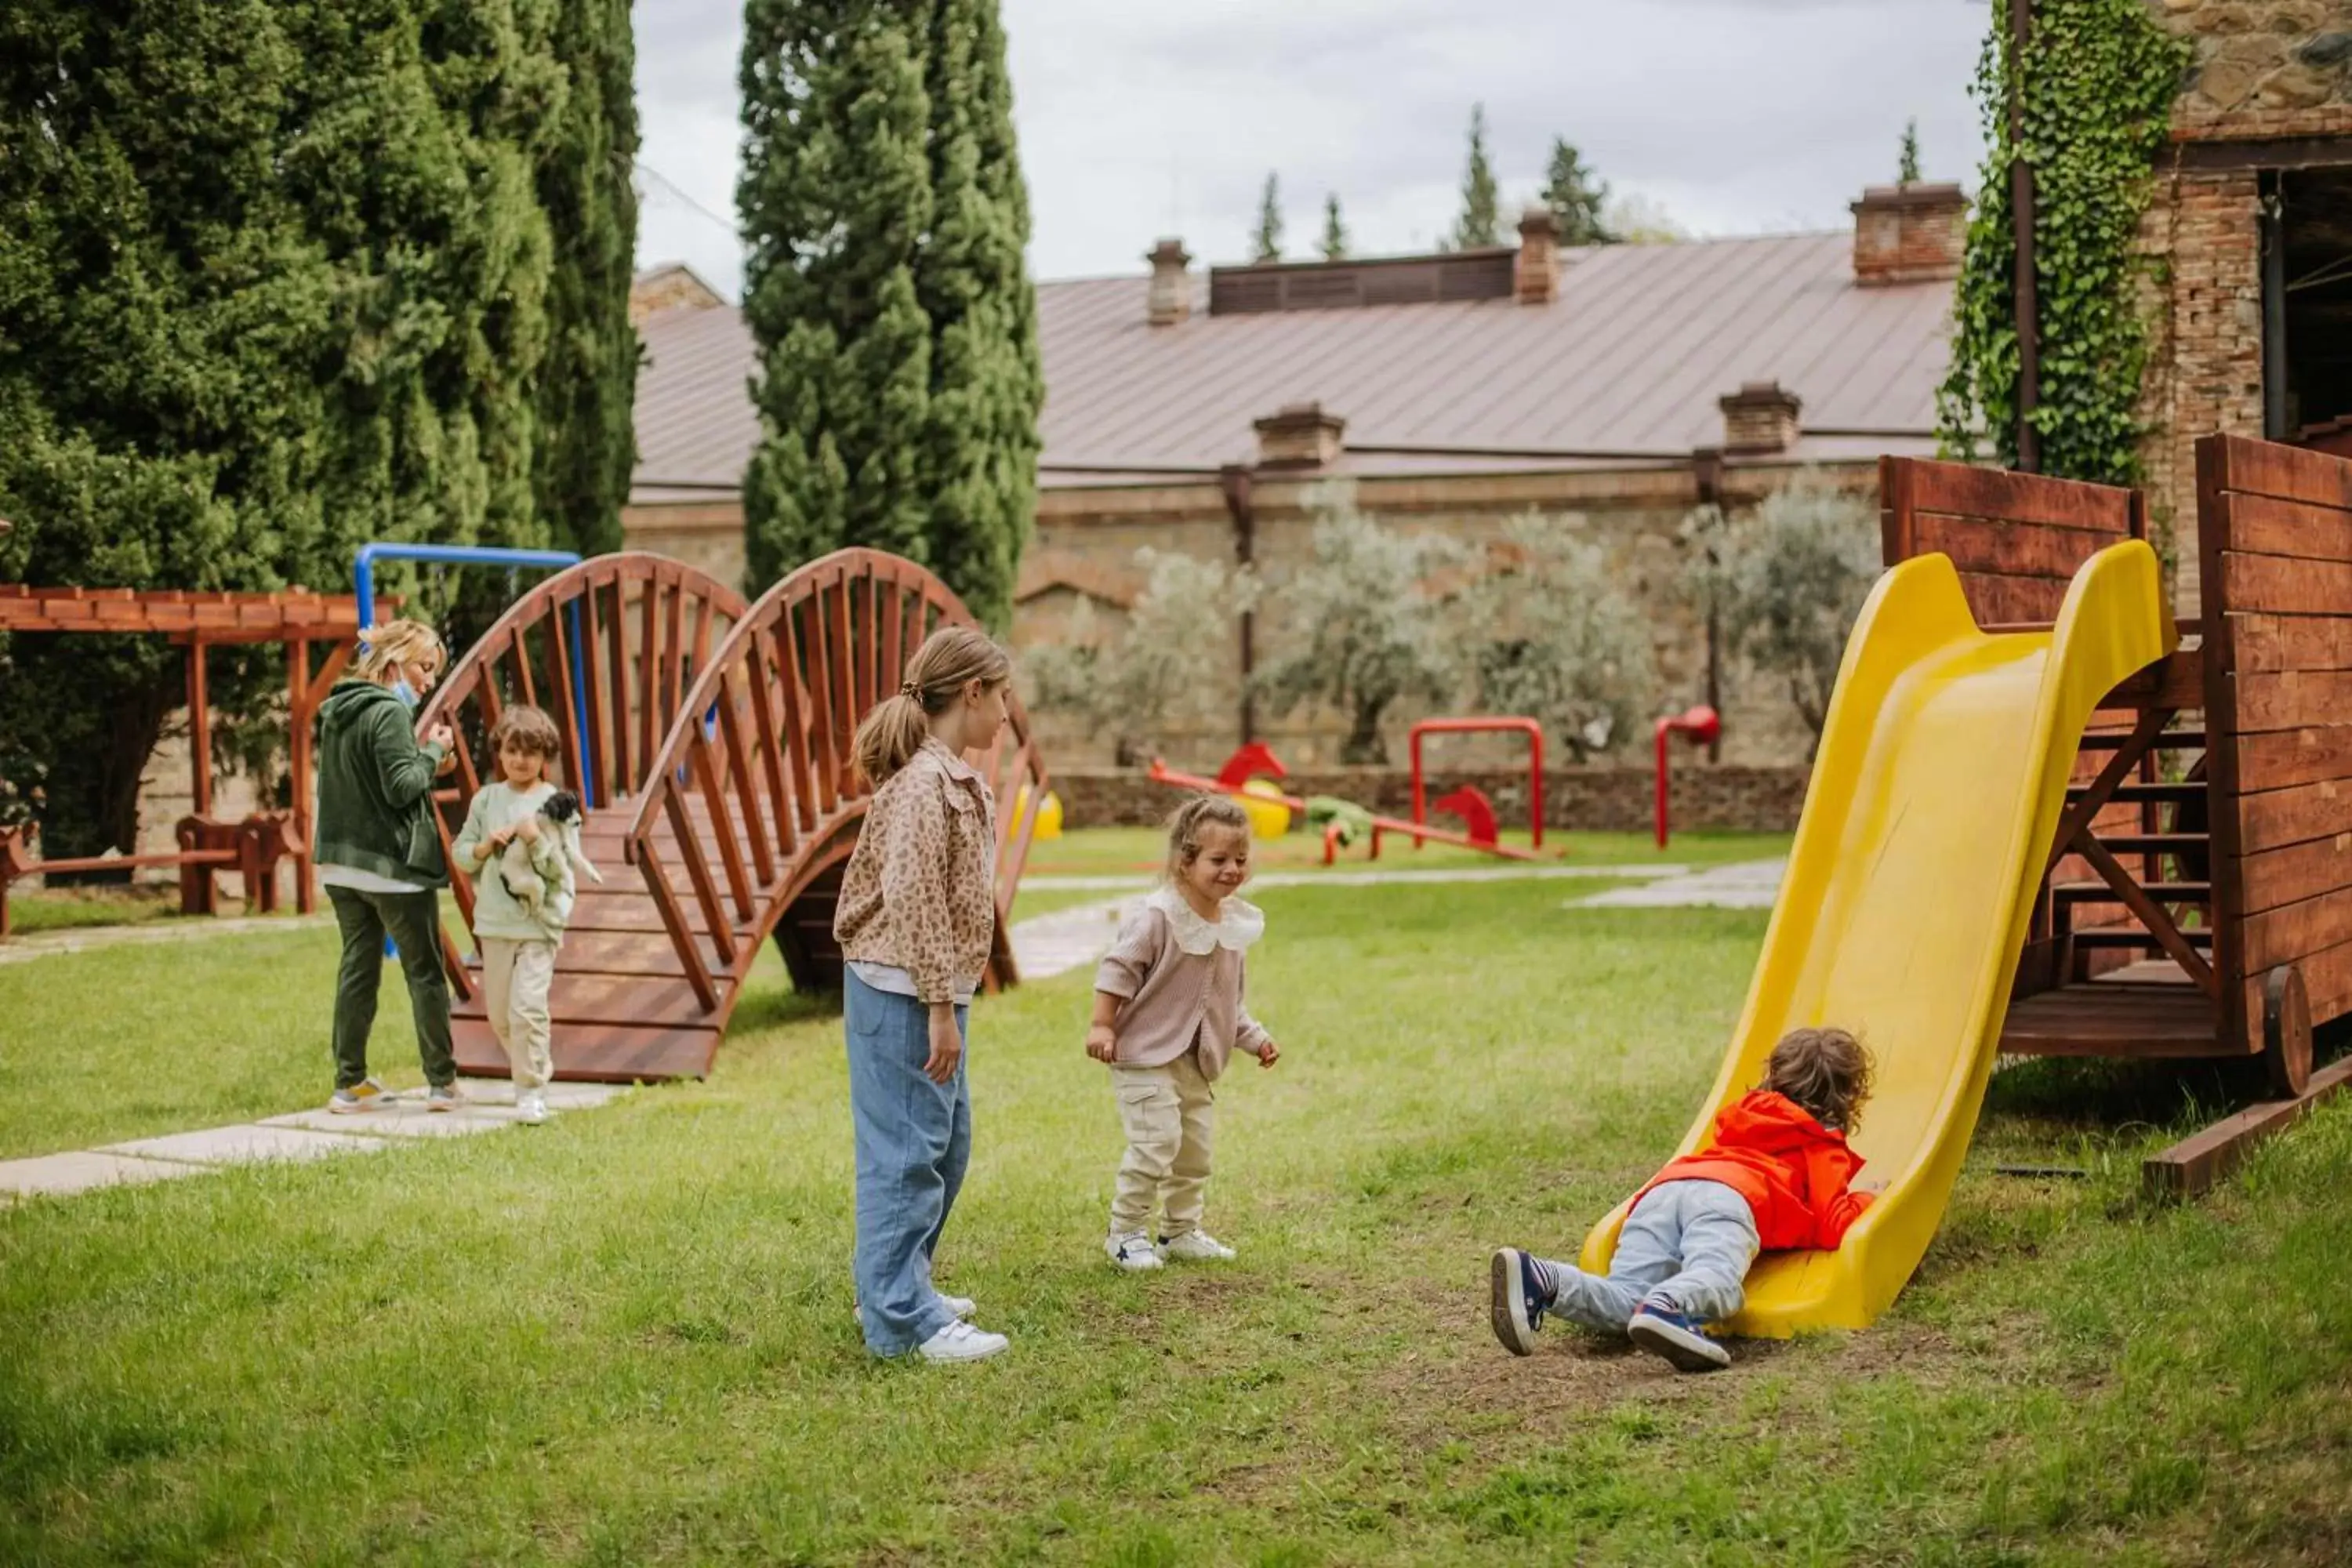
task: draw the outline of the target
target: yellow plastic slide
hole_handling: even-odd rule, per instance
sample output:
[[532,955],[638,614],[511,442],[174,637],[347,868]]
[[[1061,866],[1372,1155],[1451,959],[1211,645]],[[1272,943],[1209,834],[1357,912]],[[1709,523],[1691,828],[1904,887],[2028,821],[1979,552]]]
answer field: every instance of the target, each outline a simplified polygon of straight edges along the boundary
[[[1789,1028],[1826,1024],[1856,1031],[1876,1058],[1876,1089],[1852,1142],[1868,1163],[1858,1180],[1887,1185],[1834,1252],[1766,1253],[1749,1275],[1746,1308],[1723,1326],[1730,1332],[1779,1338],[1812,1328],[1864,1328],[1889,1304],[1916,1267],[1940,1220],[1979,1116],[2032,906],[2062,813],[2081,732],[2101,698],[2123,679],[2169,652],[2179,641],[2151,548],[2135,540],[2104,549],[2077,572],[2052,632],[1990,635],[1977,629],[1948,558],[1927,554],[1895,566],[1874,586],[1846,647],[1797,836],[1746,1005],[1711,1095],[1677,1152],[1700,1147],[1718,1110],[1758,1084],[1772,1044]],[[1621,1205],[1586,1239],[1581,1267],[1604,1272],[1628,1205]]]

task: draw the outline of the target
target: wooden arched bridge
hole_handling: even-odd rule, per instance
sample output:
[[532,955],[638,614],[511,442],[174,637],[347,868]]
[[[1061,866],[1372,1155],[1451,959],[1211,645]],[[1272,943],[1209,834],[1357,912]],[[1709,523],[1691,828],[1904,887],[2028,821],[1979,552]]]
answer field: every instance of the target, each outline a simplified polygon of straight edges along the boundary
[[[504,706],[530,702],[552,715],[562,738],[561,773],[588,805],[583,844],[606,880],[583,884],[551,992],[558,1078],[620,1081],[705,1074],[753,960],[772,935],[797,986],[837,985],[843,960],[830,932],[835,894],[867,803],[849,750],[856,721],[898,685],[911,653],[939,626],[974,620],[950,589],[912,561],[856,548],[803,565],[751,605],[726,584],[670,559],[634,552],[595,558],[543,582],[517,602],[453,668],[419,716],[420,730],[446,721],[457,733],[456,770],[436,797],[446,848],[476,789],[496,773],[485,739]],[[1045,773],[1017,700],[1007,735],[981,763],[998,801],[998,939],[988,984],[1000,987],[1016,978],[1003,928],[1044,795]],[[444,930],[444,959],[453,980],[457,1052],[462,1071],[503,1077],[508,1064],[486,1020],[466,933]],[[456,904],[470,922],[474,890],[452,863]]]

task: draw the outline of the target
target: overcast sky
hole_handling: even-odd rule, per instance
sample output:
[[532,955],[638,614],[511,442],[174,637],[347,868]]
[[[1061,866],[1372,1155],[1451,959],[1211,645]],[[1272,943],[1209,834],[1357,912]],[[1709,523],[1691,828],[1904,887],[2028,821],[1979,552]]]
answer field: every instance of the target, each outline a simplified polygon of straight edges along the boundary
[[[1553,134],[1568,136],[1618,195],[1637,195],[1697,235],[1842,228],[1862,187],[1893,179],[1904,121],[1917,118],[1926,176],[1970,182],[1980,147],[1968,85],[1990,13],[1986,0],[1002,0],[1033,213],[1032,270],[1042,279],[1138,271],[1154,237],[1175,233],[1204,261],[1245,260],[1262,180],[1279,172],[1289,255],[1309,256],[1327,191],[1339,194],[1359,255],[1429,248],[1456,216],[1470,105],[1483,100],[1508,213],[1536,194]],[[730,231],[740,138],[735,86],[741,0],[641,0],[635,8],[641,124],[639,261],[683,259],[732,297],[740,283],[740,250]]]

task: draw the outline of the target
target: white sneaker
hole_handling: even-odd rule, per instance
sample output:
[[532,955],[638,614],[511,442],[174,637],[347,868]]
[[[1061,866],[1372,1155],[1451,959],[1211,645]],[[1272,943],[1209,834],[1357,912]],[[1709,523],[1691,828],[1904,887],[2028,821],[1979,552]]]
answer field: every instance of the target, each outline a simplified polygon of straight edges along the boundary
[[928,1362],[950,1363],[980,1361],[998,1354],[1009,1349],[1009,1340],[1003,1335],[980,1330],[964,1321],[957,1320],[918,1346],[918,1354]]
[[1163,1238],[1160,1248],[1167,1258],[1184,1261],[1229,1261],[1236,1258],[1236,1252],[1202,1231],[1196,1229],[1171,1238]]
[[[942,1294],[938,1297],[942,1305],[946,1307],[953,1317],[959,1320],[969,1320],[976,1310],[976,1304],[971,1299]],[[853,1318],[862,1324],[862,1303],[853,1301]]]
[[542,1093],[539,1091],[528,1091],[517,1097],[516,1106],[518,1121],[528,1125],[542,1125],[549,1120],[551,1114],[546,1106]]
[[1116,1266],[1127,1271],[1144,1271],[1162,1268],[1163,1259],[1146,1234],[1140,1231],[1109,1236],[1104,1248]]

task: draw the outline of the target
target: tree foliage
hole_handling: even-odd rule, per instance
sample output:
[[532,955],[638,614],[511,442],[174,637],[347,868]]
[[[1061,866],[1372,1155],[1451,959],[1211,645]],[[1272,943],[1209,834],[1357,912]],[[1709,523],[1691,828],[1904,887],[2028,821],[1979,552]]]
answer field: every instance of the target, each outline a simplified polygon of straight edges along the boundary
[[[609,295],[556,282],[558,244],[544,204],[593,121],[618,123],[611,98],[582,109],[574,86],[627,81],[625,20],[543,0],[459,6],[410,0],[273,5],[262,0],[131,0],[108,7],[26,0],[0,10],[0,490],[14,531],[0,542],[0,575],[48,584],[253,590],[340,584],[362,540],[550,542],[541,498],[568,485],[545,439],[551,318],[585,342]],[[0,689],[0,769],[22,805],[37,799],[48,852],[64,856],[131,844],[139,775],[180,692],[180,658],[156,639],[16,638]],[[215,658],[215,695],[228,718],[267,711],[284,684],[273,655]],[[570,187],[605,216],[583,250],[625,258],[633,242],[624,167],[606,163]],[[619,355],[567,357],[565,377],[615,375]],[[577,468],[604,472],[586,431]],[[612,406],[604,386],[574,392]]]
[[[2035,189],[2033,237],[2039,344],[2038,401],[2032,415],[2043,472],[2120,485],[2137,478],[2141,428],[2137,407],[2148,352],[2148,331],[2134,295],[2147,262],[2134,253],[2138,225],[2153,192],[2155,157],[2165,142],[2170,107],[2189,47],[2159,26],[2141,0],[2036,0],[2029,55],[2012,59],[2010,31],[1999,9],[1982,50],[1974,88],[1988,145],[1955,300],[1951,368],[1938,394],[1939,428],[1948,452],[1971,458],[1984,437],[2005,467],[2017,464],[2021,362],[2016,310],[2011,169],[2021,156],[2032,166]],[[2021,87],[2022,140],[2011,136],[2008,108],[2012,85]]]
[[1146,585],[1130,607],[1121,633],[1105,626],[1089,601],[1082,601],[1062,642],[1027,653],[1022,664],[1039,707],[1069,711],[1111,740],[1118,765],[1139,765],[1163,742],[1171,727],[1209,716],[1211,706],[1230,686],[1236,619],[1255,605],[1258,587],[1253,574],[1219,562],[1145,548],[1135,558],[1146,575]]
[[1336,193],[1327,194],[1324,226],[1318,247],[1324,259],[1331,261],[1345,259],[1349,252],[1349,236],[1344,224],[1339,199]]
[[1685,528],[1696,544],[1688,584],[1695,598],[1717,615],[1726,651],[1758,672],[1785,679],[1791,701],[1818,741],[1848,637],[1880,569],[1877,520],[1868,502],[1811,475],[1770,495],[1750,510],[1727,519],[1710,508],[1696,512]]
[[1498,186],[1486,152],[1485,110],[1482,103],[1474,105],[1469,130],[1465,171],[1462,189],[1463,206],[1452,237],[1453,246],[1462,249],[1497,246],[1501,241]]
[[1580,763],[1637,736],[1656,686],[1655,657],[1647,619],[1613,580],[1601,546],[1568,531],[1558,521],[1526,515],[1507,526],[1498,565],[1465,592],[1462,623],[1472,649],[1475,702],[1482,711],[1533,717]]
[[1034,294],[1024,268],[1029,216],[1014,139],[1003,36],[993,0],[915,0],[898,5],[814,0],[750,0],[740,69],[746,153],[737,195],[748,247],[744,313],[759,349],[761,374],[753,390],[762,432],[744,482],[749,587],[759,588],[814,556],[851,542],[894,551],[931,566],[991,625],[1009,621],[1013,584],[1034,512],[1037,414],[1043,399]]
[[1899,149],[1897,184],[1907,186],[1921,180],[1920,153],[1917,133],[1917,123],[1915,118],[1906,122]]
[[1461,561],[1460,548],[1442,536],[1407,533],[1384,526],[1361,511],[1347,489],[1334,487],[1318,498],[1311,561],[1278,586],[1286,623],[1305,629],[1291,649],[1258,670],[1257,684],[1278,713],[1312,701],[1344,714],[1349,727],[1340,759],[1349,763],[1381,763],[1388,760],[1381,722],[1395,701],[1412,696],[1443,697],[1458,679],[1449,605],[1429,584],[1434,574]]
[[1253,260],[1263,263],[1281,260],[1282,253],[1283,222],[1276,174],[1269,170],[1262,189],[1257,219],[1252,240]]
[[1600,180],[1591,167],[1582,163],[1578,150],[1563,138],[1555,135],[1541,197],[1558,226],[1562,245],[1589,246],[1614,243],[1617,237],[1603,220],[1611,192],[1607,182]]

